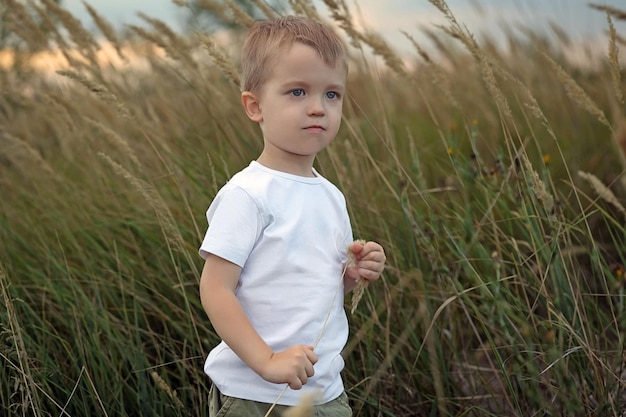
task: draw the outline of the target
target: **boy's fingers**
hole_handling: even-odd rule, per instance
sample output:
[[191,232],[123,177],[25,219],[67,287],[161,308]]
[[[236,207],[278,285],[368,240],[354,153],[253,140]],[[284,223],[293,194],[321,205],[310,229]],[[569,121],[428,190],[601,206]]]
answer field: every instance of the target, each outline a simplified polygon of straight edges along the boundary
[[305,353],[307,357],[307,358],[313,366],[318,360],[318,358],[314,351],[312,346],[307,346],[306,350],[305,348]]

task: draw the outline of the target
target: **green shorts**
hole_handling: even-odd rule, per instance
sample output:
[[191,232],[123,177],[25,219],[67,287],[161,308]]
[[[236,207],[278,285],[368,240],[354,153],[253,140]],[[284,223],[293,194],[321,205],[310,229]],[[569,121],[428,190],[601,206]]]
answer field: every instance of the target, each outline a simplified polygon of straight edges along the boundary
[[[231,397],[224,395],[212,384],[209,395],[209,417],[264,417],[272,404],[258,402]],[[314,406],[313,417],[352,417],[352,411],[348,403],[347,393],[343,392],[339,397],[325,404]],[[276,405],[269,417],[282,417],[284,413],[290,407],[282,405]]]

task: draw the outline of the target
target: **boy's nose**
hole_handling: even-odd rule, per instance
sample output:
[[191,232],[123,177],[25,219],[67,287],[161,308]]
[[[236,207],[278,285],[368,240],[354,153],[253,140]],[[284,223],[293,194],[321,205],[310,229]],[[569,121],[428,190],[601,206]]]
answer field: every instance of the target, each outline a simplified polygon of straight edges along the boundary
[[323,104],[321,100],[313,99],[309,104],[308,111],[308,115],[311,116],[323,116],[324,114],[324,108]]

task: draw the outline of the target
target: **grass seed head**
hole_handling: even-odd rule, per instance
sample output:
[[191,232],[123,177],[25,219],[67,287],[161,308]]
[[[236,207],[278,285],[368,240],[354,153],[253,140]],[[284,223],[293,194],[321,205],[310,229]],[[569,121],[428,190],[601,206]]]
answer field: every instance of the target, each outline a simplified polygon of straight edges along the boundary
[[[366,286],[367,288],[368,281],[360,277],[356,279],[357,285],[354,289],[352,298],[351,313],[354,313],[364,293]],[[347,261],[347,268],[353,268],[357,266],[357,261],[356,256],[352,250],[351,251],[352,244],[350,244],[347,249],[348,260]],[[358,239],[354,242],[363,245],[367,244],[365,240]]]

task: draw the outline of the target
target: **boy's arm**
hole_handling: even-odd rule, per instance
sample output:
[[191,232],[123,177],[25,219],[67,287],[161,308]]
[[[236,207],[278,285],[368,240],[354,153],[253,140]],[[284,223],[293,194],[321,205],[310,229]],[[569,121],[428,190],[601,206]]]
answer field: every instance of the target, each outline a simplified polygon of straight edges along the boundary
[[364,244],[355,241],[350,247],[356,258],[356,267],[347,269],[344,278],[344,292],[347,293],[355,288],[357,284],[357,279],[362,278],[368,281],[374,281],[378,279],[384,270],[386,260],[386,256],[383,247],[378,243],[370,241]]
[[238,356],[245,363],[265,380],[275,383],[288,383],[291,389],[300,389],[314,373],[313,366],[318,360],[312,346],[296,345],[284,351],[275,353],[271,349],[259,335],[253,327],[234,293],[241,273],[241,268],[237,265],[210,253],[206,259],[200,282],[200,295],[203,306],[216,332],[222,339]]

